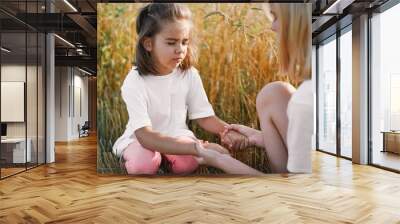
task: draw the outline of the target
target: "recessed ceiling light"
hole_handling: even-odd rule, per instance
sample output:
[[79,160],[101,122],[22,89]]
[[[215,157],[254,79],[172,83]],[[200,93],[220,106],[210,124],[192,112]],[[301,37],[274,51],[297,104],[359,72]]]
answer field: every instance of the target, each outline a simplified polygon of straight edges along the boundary
[[56,34],[53,35],[65,43],[73,48],[75,48],[75,45],[74,45],[65,39],[60,36]]
[[340,0],[337,0],[326,9],[324,11],[322,14],[326,14],[331,12],[331,10],[335,8]]
[[65,4],[66,3],[74,12],[78,12],[78,10],[69,2],[67,1],[69,0],[63,0]]
[[7,53],[10,53],[12,51],[4,47],[1,47],[1,51],[3,51]]
[[84,73],[89,75],[89,76],[93,75],[91,73],[78,67],[78,71],[79,70]]
[[351,4],[355,0],[335,0],[327,9],[326,8],[322,14],[342,14],[344,9]]

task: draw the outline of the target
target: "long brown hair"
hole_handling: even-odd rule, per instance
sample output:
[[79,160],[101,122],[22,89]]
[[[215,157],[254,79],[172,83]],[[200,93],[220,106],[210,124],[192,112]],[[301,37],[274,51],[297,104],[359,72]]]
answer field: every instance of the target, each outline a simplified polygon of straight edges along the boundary
[[[156,68],[155,63],[152,58],[150,52],[147,51],[143,45],[143,40],[147,37],[151,38],[161,31],[163,25],[168,22],[172,22],[183,19],[191,21],[192,17],[191,12],[188,8],[182,5],[174,3],[151,3],[142,8],[139,13],[136,20],[136,31],[138,35],[138,40],[136,46],[136,63],[137,69],[141,75],[153,74],[157,74],[158,72]],[[186,57],[183,60],[179,67],[182,71],[186,71],[193,65],[195,57],[195,51],[192,33],[191,31],[189,44]]]

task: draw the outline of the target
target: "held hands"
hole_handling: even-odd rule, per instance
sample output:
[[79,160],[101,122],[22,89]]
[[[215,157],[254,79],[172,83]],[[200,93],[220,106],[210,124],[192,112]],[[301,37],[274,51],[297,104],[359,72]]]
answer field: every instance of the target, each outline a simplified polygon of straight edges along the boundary
[[236,130],[233,129],[228,126],[225,126],[225,130],[220,134],[221,139],[221,143],[225,146],[227,146],[229,149],[240,150],[244,149],[250,146],[249,139],[244,135]]
[[209,143],[208,141],[204,141],[206,142],[203,142],[202,146],[207,149],[216,151],[222,154],[228,154],[228,155],[230,154],[228,150],[220,145],[215,143]]
[[254,129],[243,125],[237,124],[230,124],[232,125],[225,126],[225,130],[221,133],[221,141],[225,144],[229,146],[229,148],[236,149],[243,149],[252,146],[264,147],[264,142],[262,134],[263,133],[259,130]]
[[197,157],[195,157],[198,163],[202,165],[204,165],[217,166],[217,162],[219,157],[224,156],[230,156],[228,150],[218,144],[201,141],[199,141],[195,143],[195,148],[197,153]]

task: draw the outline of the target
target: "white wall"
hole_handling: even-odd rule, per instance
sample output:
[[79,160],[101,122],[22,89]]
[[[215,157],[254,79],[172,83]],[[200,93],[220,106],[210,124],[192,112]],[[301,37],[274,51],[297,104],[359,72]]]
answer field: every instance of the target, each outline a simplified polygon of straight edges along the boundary
[[55,141],[67,141],[79,138],[78,137],[78,124],[82,126],[88,119],[88,78],[82,75],[85,75],[75,68],[69,67],[56,67],[56,80],[55,103],[56,126]]
[[70,77],[68,71],[69,71],[68,67],[56,67],[55,70],[55,141],[68,141],[68,132],[69,102],[68,103],[69,98],[68,94],[69,90]]
[[[36,162],[36,158],[38,158],[40,163],[44,163],[45,144],[44,133],[45,135],[44,127],[45,123],[44,118],[44,92],[45,94],[42,69],[42,66],[36,66],[21,64],[3,64],[1,67],[1,81],[20,82],[24,82],[26,85],[26,107],[24,101],[21,109],[24,114],[26,111],[26,120],[21,122],[7,122],[7,137],[12,138],[24,138],[25,134],[30,141],[31,154],[34,162]],[[13,109],[9,107],[2,107],[1,110],[13,113],[13,111],[6,111]],[[2,95],[2,98],[7,96]]]
[[[36,137],[36,125],[37,117],[36,110],[37,104],[36,91],[36,82],[38,81],[32,79],[31,74],[36,74],[36,66],[29,66],[14,64],[6,64],[1,66],[1,81],[5,81],[16,82],[14,81],[23,82],[27,83],[25,79],[26,73],[26,68],[28,73],[28,83],[31,88],[27,88],[27,106],[30,108],[27,108],[28,136],[29,137],[30,133],[35,133]],[[25,137],[25,122],[7,122],[7,137]],[[1,108],[1,110],[6,110],[10,108]],[[38,105],[39,107],[43,105]]]

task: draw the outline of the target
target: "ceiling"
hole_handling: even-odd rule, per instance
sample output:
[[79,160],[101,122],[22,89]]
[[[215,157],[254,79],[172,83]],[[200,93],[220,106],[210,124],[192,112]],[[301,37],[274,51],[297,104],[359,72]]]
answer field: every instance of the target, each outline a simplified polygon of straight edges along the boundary
[[[56,65],[70,65],[79,66],[96,74],[96,28],[97,30],[96,7],[96,3],[113,2],[134,2],[134,1],[92,0],[47,0],[47,7],[45,0],[0,0],[0,18],[2,34],[2,46],[13,49],[13,53],[8,55],[9,59],[21,57],[21,55],[32,54],[36,53],[37,45],[41,50],[43,45],[36,40],[36,35],[28,35],[25,41],[25,33],[26,27],[29,31],[52,32],[56,33],[59,37],[55,38],[55,43]],[[388,0],[306,0],[305,2],[312,3],[313,15],[312,21],[313,31],[313,44],[328,36],[338,28],[336,27],[345,26],[351,22],[351,18],[362,12],[378,7]],[[25,51],[25,42],[29,43]],[[285,0],[281,2],[291,2]],[[67,44],[63,39],[69,42]]]
[[[45,39],[43,35],[37,37],[38,33],[47,32],[53,32],[58,35],[55,38],[55,60],[56,66],[70,65],[77,66],[96,75],[96,30],[97,26],[96,11],[96,0],[51,0],[43,1],[9,0],[0,0],[0,18],[2,34],[1,37],[2,45],[8,49],[13,49],[1,60],[14,63],[25,62],[25,57],[29,61],[36,57],[38,51],[42,50],[44,46],[41,41]],[[27,34],[25,39],[25,32],[27,29]],[[3,51],[1,55],[6,55]]]
[[390,0],[311,0],[312,4],[313,11],[312,26],[312,34],[313,44],[316,44],[327,38],[333,34],[347,26],[351,24],[353,17],[356,17],[363,13],[365,13],[369,11],[373,11]]

